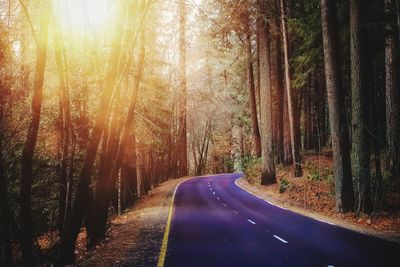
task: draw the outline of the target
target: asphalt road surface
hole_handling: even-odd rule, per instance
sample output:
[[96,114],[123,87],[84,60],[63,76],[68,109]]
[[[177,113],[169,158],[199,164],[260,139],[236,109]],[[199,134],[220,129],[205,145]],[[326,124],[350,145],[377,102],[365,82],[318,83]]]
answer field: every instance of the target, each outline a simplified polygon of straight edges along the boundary
[[179,267],[206,266],[322,266],[400,266],[400,245],[362,234],[333,225],[303,216],[270,204],[250,194],[236,186],[234,182],[241,174],[225,174],[191,179],[181,184],[176,192],[168,245],[165,261],[165,266]]

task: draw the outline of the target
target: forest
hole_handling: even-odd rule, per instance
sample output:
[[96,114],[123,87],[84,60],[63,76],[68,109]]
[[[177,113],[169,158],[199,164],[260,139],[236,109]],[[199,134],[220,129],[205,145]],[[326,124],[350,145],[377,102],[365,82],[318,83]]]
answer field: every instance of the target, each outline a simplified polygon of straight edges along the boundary
[[[280,175],[282,169],[294,179],[327,183],[335,212],[378,217],[384,214],[399,216],[400,202],[400,0],[341,1],[327,0],[172,0],[0,0],[0,266],[62,266],[73,263],[78,234],[85,231],[87,247],[95,247],[106,235],[110,219],[131,209],[150,191],[166,181],[180,177],[244,171],[250,182],[267,187],[276,185],[283,194],[290,194],[291,180]],[[329,163],[327,168],[309,168],[318,165],[322,158]]]

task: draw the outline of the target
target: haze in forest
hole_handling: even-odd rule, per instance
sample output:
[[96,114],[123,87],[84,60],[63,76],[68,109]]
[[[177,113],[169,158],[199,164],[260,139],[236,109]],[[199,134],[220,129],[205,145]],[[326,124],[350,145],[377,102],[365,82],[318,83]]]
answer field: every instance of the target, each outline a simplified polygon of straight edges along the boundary
[[[242,199],[237,187],[267,201],[309,217],[331,219],[343,227],[383,237],[398,243],[376,243],[367,238],[362,242],[350,234],[344,239],[333,234],[327,242],[344,242],[363,255],[362,244],[381,247],[376,256],[377,263],[384,248],[388,250],[388,261],[396,258],[391,254],[398,245],[400,229],[400,56],[400,0],[343,1],[323,0],[117,0],[0,0],[0,266],[60,266],[94,260],[90,265],[99,265],[101,256],[88,257],[116,246],[121,254],[131,255],[124,262],[115,254],[106,265],[118,263],[132,265],[184,266],[185,258],[177,259],[170,248],[187,247],[175,240],[187,228],[202,236],[197,212],[224,214],[218,209],[200,210],[197,204],[211,205],[210,198],[238,215],[241,211],[233,208],[234,199],[244,205],[243,212],[258,212],[267,217],[261,219],[245,218],[250,225],[274,216],[276,229],[284,230],[286,214],[267,214],[250,195]],[[146,224],[139,221],[144,214],[155,220],[148,239],[156,238],[154,243],[125,249],[114,244],[125,228],[137,242]],[[291,217],[290,223],[320,233],[329,228],[307,228],[304,221]],[[334,257],[316,242],[309,251]],[[270,233],[275,240],[292,244],[289,232],[287,240],[277,233]],[[250,231],[247,237],[239,236],[248,230],[232,231],[238,239],[254,237]],[[232,229],[242,224],[234,219],[225,219]],[[210,225],[227,229],[216,216]],[[351,265],[354,259],[338,258],[338,263]],[[192,212],[185,216],[178,212],[182,205]],[[157,208],[161,211],[155,215],[146,209]],[[180,225],[180,218],[193,218]],[[187,237],[192,244],[202,243]],[[210,196],[199,193],[205,188]],[[138,228],[130,227],[131,218]],[[149,246],[147,253],[139,250]]]

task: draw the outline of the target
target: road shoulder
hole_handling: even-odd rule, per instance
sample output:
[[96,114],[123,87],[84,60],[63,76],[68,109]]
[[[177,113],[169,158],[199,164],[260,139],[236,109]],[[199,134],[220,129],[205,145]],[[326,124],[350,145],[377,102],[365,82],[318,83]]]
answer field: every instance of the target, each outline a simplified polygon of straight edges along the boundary
[[122,215],[117,217],[111,221],[111,225],[103,242],[102,242],[94,248],[81,254],[76,264],[78,266],[156,266],[158,260],[171,203],[172,196],[177,185],[182,182],[192,178],[186,177],[184,178],[170,180],[151,190],[148,195],[143,197],[131,210]]

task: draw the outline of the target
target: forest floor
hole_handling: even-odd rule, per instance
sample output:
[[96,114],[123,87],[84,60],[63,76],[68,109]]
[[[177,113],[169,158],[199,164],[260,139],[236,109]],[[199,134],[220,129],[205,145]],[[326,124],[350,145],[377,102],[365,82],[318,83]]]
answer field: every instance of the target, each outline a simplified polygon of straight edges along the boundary
[[303,215],[317,219],[330,222],[345,228],[382,238],[394,241],[400,243],[400,210],[392,207],[400,204],[400,195],[387,192],[386,199],[381,202],[382,207],[389,207],[388,211],[382,211],[372,215],[362,213],[358,217],[353,213],[340,214],[335,209],[334,186],[332,167],[332,158],[329,156],[320,156],[310,155],[305,157],[303,164],[303,177],[294,177],[292,166],[277,165],[277,183],[269,186],[261,186],[259,182],[260,172],[260,163],[251,164],[247,169],[245,178],[237,179],[236,184],[243,189],[251,193],[276,205]]
[[81,232],[79,236],[76,251],[77,255],[76,266],[156,266],[164,233],[166,223],[172,196],[175,188],[178,183],[189,178],[181,178],[179,179],[170,180],[151,190],[149,194],[140,199],[138,203],[129,211],[111,220],[110,227],[104,240],[94,248],[86,250],[85,246],[86,242],[85,233]]

